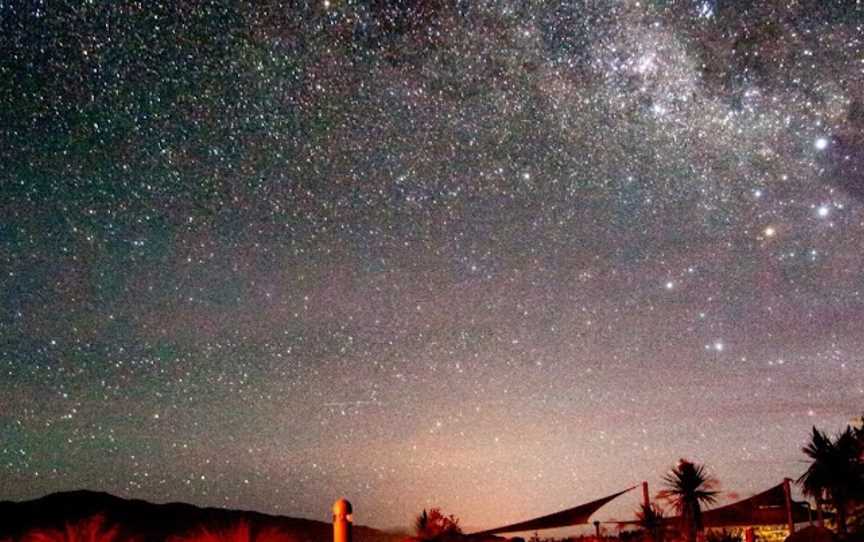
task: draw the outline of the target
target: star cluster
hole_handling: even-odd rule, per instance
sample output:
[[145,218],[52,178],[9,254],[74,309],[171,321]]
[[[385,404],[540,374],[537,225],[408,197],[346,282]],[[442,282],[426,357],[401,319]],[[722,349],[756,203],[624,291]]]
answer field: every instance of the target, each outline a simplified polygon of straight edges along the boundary
[[[647,480],[657,489],[662,473],[683,456],[706,462],[727,489],[745,495],[802,473],[800,448],[812,424],[834,431],[863,410],[864,386],[864,5],[843,0],[544,2],[540,1],[96,2],[0,2],[0,458],[1,498],[22,499],[82,486],[138,498],[234,507],[326,519],[331,501],[342,494],[353,500],[359,522],[380,526],[405,525],[422,507],[439,506],[469,526],[491,526],[583,502]],[[625,518],[636,504],[622,501],[603,513]]]

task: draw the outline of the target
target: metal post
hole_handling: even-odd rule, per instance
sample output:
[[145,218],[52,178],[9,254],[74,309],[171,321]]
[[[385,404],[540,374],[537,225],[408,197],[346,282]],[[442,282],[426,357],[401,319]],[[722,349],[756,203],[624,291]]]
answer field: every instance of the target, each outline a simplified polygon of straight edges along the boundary
[[342,497],[334,503],[332,508],[333,514],[333,542],[352,542],[352,520],[353,522],[352,512],[353,512],[351,503]]
[[595,521],[593,522],[595,529],[595,535],[597,540],[601,539],[600,538],[600,521]]
[[785,496],[785,502],[787,518],[787,522],[790,536],[795,531],[792,505],[791,488],[790,483],[792,479],[784,478],[783,485]]
[[648,485],[647,481],[643,481],[642,484],[642,489],[643,503],[646,508],[650,506],[649,492]]

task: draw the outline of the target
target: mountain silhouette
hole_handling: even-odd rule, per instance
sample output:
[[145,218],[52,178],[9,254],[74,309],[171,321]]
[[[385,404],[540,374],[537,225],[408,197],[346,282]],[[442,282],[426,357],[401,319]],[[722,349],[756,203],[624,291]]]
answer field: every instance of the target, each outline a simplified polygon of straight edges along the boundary
[[[18,502],[0,501],[0,541],[7,540],[30,542],[214,542],[220,540],[228,542],[315,542],[332,540],[332,525],[326,522],[246,511],[217,508],[204,508],[180,502],[156,504],[141,500],[129,500],[106,493],[81,490],[51,494],[33,500]],[[354,526],[353,539],[358,542],[396,542],[403,537],[362,526]]]

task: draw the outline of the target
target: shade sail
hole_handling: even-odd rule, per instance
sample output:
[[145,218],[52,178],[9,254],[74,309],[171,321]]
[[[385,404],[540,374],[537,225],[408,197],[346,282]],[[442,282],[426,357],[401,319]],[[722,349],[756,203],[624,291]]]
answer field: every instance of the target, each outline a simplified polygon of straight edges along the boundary
[[[764,525],[785,525],[788,520],[786,513],[785,492],[782,483],[753,496],[731,504],[702,512],[702,520],[705,527],[733,527]],[[792,518],[794,523],[808,522],[813,516],[809,503],[792,501]],[[664,523],[672,525],[677,524],[680,520],[679,516],[664,518]],[[613,523],[620,525],[635,525],[639,521],[622,521]],[[824,517],[828,517],[828,513],[823,513]]]
[[[703,512],[703,524],[707,527],[718,527],[756,525],[783,525],[787,524],[786,499],[782,483],[767,490],[748,498],[728,505]],[[797,523],[809,521],[811,517],[809,504],[802,502],[792,502],[792,509],[793,522]]]
[[563,527],[587,523],[591,515],[604,505],[622,494],[634,489],[635,486],[625,490],[597,500],[551,514],[504,526],[479,532],[473,535],[486,535],[544,529]]

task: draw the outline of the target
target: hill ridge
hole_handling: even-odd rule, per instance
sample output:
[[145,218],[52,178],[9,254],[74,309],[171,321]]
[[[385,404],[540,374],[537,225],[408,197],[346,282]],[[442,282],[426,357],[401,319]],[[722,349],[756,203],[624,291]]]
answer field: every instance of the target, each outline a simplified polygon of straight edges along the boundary
[[[141,542],[162,542],[169,539],[191,541],[201,537],[202,533],[224,533],[223,538],[236,542],[258,542],[263,532],[268,533],[267,540],[288,542],[328,540],[332,538],[332,528],[330,523],[312,519],[269,514],[251,510],[243,510],[215,507],[205,507],[183,502],[156,503],[141,499],[130,499],[102,491],[78,489],[53,493],[25,501],[0,500],[0,539],[20,540],[37,531],[61,542],[68,542],[70,529],[97,531],[106,542],[134,539]],[[367,526],[355,525],[353,538],[358,542],[395,542],[402,538]]]

